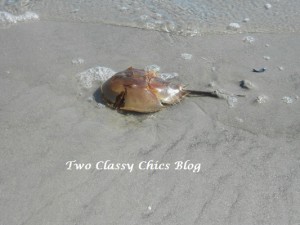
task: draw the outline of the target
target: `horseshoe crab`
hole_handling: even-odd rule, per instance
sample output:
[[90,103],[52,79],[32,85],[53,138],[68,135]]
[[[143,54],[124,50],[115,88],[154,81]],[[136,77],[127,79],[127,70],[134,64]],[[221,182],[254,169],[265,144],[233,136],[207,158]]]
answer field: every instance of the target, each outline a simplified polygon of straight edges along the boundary
[[128,69],[117,73],[107,80],[101,87],[101,93],[108,106],[114,109],[125,111],[129,111],[143,113],[150,113],[159,111],[168,105],[173,105],[181,101],[185,96],[208,96],[217,98],[219,97],[216,92],[197,91],[191,90],[186,90],[183,85],[175,84],[161,79],[155,71],[147,71],[130,67]]

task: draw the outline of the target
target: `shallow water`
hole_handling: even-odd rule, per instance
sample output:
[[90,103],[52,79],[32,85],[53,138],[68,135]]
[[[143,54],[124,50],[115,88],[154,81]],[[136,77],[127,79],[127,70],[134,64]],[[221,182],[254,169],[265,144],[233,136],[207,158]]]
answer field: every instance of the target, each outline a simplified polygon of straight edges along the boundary
[[[256,0],[249,1],[245,0],[240,1],[230,0],[226,1],[216,0],[204,0],[200,1],[188,0],[172,0],[168,1],[152,0],[118,0],[114,1],[106,0],[99,1],[95,0],[43,0],[39,1],[29,0],[3,0],[0,3],[0,10],[18,14],[23,13],[29,10],[38,13],[43,20],[47,20],[101,23],[119,26],[126,26],[144,29],[162,31],[187,36],[193,36],[208,33],[257,32],[292,32],[299,31],[300,25],[300,1],[296,0],[271,0],[267,2]],[[237,24],[233,30],[231,24]]]

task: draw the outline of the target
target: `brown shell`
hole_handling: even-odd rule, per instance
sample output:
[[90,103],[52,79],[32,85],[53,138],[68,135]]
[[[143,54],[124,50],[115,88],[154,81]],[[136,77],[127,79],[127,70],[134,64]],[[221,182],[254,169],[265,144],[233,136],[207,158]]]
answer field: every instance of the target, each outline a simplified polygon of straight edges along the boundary
[[147,73],[145,70],[135,69],[131,67],[126,70],[118,73],[113,76],[104,83],[101,88],[102,94],[107,103],[107,105],[115,109],[128,111],[132,111],[146,113],[155,112],[161,110],[166,104],[168,105],[178,103],[188,93],[183,90],[182,86],[170,83],[158,77],[156,73],[151,71]]

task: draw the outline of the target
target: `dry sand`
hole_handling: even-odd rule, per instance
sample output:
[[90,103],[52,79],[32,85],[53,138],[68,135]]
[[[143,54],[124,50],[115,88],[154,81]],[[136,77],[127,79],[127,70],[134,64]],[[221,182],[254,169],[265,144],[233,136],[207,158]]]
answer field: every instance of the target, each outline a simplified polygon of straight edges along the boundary
[[[181,224],[222,224],[251,225],[255,224],[292,225],[300,224],[300,170],[299,166],[300,108],[300,81],[299,60],[300,56],[299,33],[275,34],[249,34],[256,39],[252,44],[243,42],[244,34],[220,35],[209,35],[201,37],[182,37],[151,31],[105,25],[38,21],[40,22],[19,24],[0,31],[0,122],[1,126],[0,141],[0,197],[0,224],[12,225],[81,224],[127,224]],[[150,64],[161,65],[161,71],[178,73],[176,80],[194,89],[205,90],[220,88],[229,92],[247,95],[230,107],[225,99],[199,98],[188,98],[178,104],[151,115],[124,115],[105,107],[98,107],[96,101],[87,101],[99,84],[95,83],[91,89],[82,89],[75,75],[95,66],[104,66],[119,71],[131,66],[141,68]],[[135,163],[133,172],[125,171],[96,170],[95,163],[104,160],[110,160],[115,163]],[[169,170],[139,170],[138,163],[150,160],[171,164]],[[174,162],[187,160],[202,165],[199,173],[174,169]],[[67,170],[66,162],[72,160],[82,163],[91,163],[91,169]],[[241,80],[248,80],[254,84],[253,89],[245,90],[238,85]],[[268,70],[263,73],[253,73],[251,69],[264,67]],[[265,103],[256,102],[257,96],[268,96]],[[183,60],[181,53],[193,54],[191,60]],[[72,60],[78,58],[85,59],[83,64],[72,64]],[[281,99],[290,96],[294,103],[287,104]],[[213,81],[215,87],[207,87]]]

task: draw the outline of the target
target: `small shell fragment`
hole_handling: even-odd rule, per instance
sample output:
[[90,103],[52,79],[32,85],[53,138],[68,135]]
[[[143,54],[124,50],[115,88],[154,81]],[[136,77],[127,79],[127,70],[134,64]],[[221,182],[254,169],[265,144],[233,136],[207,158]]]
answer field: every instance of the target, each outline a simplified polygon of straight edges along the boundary
[[215,81],[211,81],[208,85],[208,87],[215,87],[216,85]]
[[266,68],[262,68],[260,69],[253,69],[252,71],[257,73],[261,73],[266,71]]
[[265,9],[269,9],[273,6],[271,4],[267,3],[264,5]]
[[247,80],[241,80],[240,83],[240,87],[244,88],[245,89],[253,89],[254,86],[251,81]]
[[268,97],[264,95],[261,95],[256,98],[256,102],[260,104],[266,103],[268,101]]
[[80,58],[75,58],[77,59],[72,59],[72,64],[83,64],[84,63],[84,59]]
[[244,42],[246,43],[250,43],[251,44],[255,42],[255,38],[251,36],[245,36],[243,39]]
[[227,28],[231,30],[235,30],[235,31],[239,29],[240,29],[241,26],[237,23],[230,23]]
[[188,53],[183,53],[182,52],[181,57],[186,60],[191,60],[192,59],[192,55]]
[[227,102],[230,108],[231,108],[235,107],[238,102],[238,101],[237,97],[233,96],[228,96],[227,98]]

